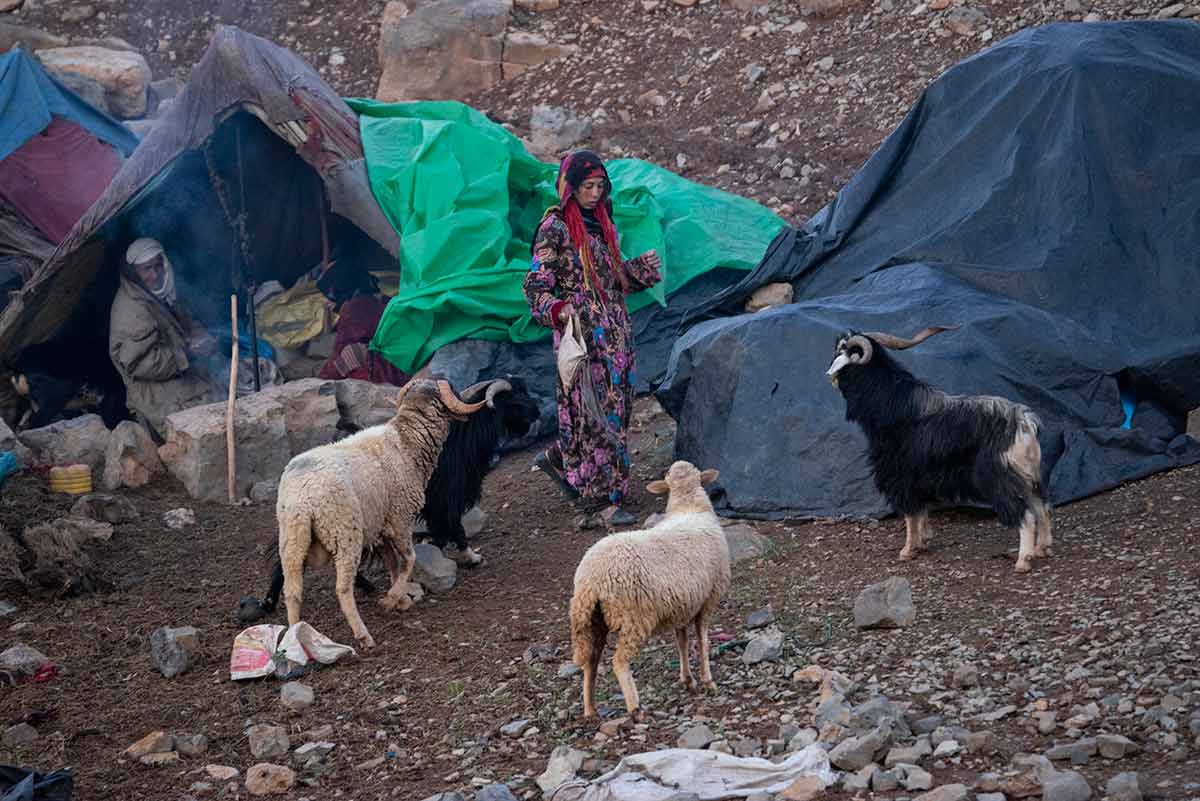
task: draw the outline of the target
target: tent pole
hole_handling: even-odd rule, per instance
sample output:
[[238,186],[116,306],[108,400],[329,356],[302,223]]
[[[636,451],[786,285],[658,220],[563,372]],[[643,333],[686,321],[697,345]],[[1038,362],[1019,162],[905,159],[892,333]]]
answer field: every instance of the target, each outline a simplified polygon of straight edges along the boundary
[[317,177],[317,185],[318,213],[320,225],[322,248],[322,270],[328,266],[330,257],[330,248],[326,216],[326,200],[324,183],[319,174]]
[[[319,174],[317,174],[317,186],[318,216],[320,227],[322,250],[322,259],[319,272],[323,274],[330,264],[330,248],[326,214],[326,196],[324,183]],[[323,333],[328,333],[331,327],[330,319],[331,315],[328,307],[323,305],[323,320],[322,329]]]
[[[254,386],[256,392],[261,391],[261,383],[256,321],[256,309],[254,299],[256,291],[256,276],[252,275],[246,284],[247,300],[253,367]],[[235,127],[235,137],[240,199],[240,214],[241,222],[239,234],[242,239],[243,274],[250,270],[250,265],[246,256],[248,249],[245,241],[246,217],[244,176],[242,153],[240,127]]]
[[229,389],[226,420],[227,460],[227,484],[229,503],[236,503],[236,442],[234,421],[236,408],[236,395],[239,354],[237,310],[237,294],[233,293],[231,297],[232,339],[232,350]]

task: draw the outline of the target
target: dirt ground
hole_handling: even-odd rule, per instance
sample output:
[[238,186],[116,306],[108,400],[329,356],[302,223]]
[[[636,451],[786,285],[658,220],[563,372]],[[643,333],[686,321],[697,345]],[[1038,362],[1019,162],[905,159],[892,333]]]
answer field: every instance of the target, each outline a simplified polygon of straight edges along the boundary
[[[142,515],[92,551],[108,590],[66,600],[4,591],[19,611],[2,619],[0,650],[20,641],[46,653],[63,671],[49,683],[0,687],[0,724],[33,721],[41,736],[29,746],[0,748],[0,763],[75,769],[80,799],[188,799],[206,764],[231,765],[243,773],[254,763],[244,732],[251,722],[287,726],[294,748],[308,741],[304,733],[330,724],[336,748],[320,767],[296,767],[300,781],[287,798],[421,799],[433,793],[501,780],[529,798],[554,746],[566,742],[591,754],[583,775],[595,775],[628,753],[673,745],[682,727],[703,721],[729,740],[776,737],[781,723],[811,724],[816,687],[792,679],[793,670],[812,664],[838,670],[858,682],[863,698],[879,693],[911,706],[910,719],[936,714],[973,730],[994,731],[998,754],[941,760],[929,768],[939,784],[1002,769],[1014,753],[1043,751],[1064,735],[1039,735],[1029,716],[1039,701],[1065,720],[1073,707],[1117,692],[1132,702],[1123,715],[1112,704],[1085,733],[1120,732],[1142,745],[1143,753],[1114,763],[1098,758],[1078,768],[1098,791],[1117,771],[1138,770],[1149,796],[1173,800],[1200,797],[1200,759],[1186,715],[1200,713],[1200,668],[1195,661],[1200,625],[1196,467],[1159,475],[1056,511],[1056,555],[1025,576],[1011,572],[1016,539],[983,513],[950,512],[934,515],[934,548],[927,558],[907,564],[895,560],[904,535],[900,520],[754,523],[772,542],[765,557],[735,565],[733,589],[718,614],[716,630],[733,638],[713,664],[720,694],[690,697],[675,685],[674,646],[658,642],[642,653],[634,672],[653,718],[608,740],[580,717],[580,679],[558,675],[570,652],[566,615],[575,564],[603,530],[577,530],[577,516],[542,475],[529,473],[533,450],[507,456],[487,480],[483,505],[490,518],[475,543],[487,560],[478,570],[462,571],[453,591],[426,598],[408,613],[387,613],[360,596],[360,610],[379,645],[375,650],[302,678],[316,691],[315,705],[298,717],[280,707],[278,680],[230,681],[228,667],[238,599],[262,593],[276,535],[270,503],[241,508],[193,501],[170,479],[127,493]],[[853,599],[864,586],[898,574],[912,582],[917,618],[904,630],[857,632],[850,619]],[[0,524],[14,529],[67,514],[72,499],[50,493],[42,478],[26,473],[9,480],[0,499]],[[162,769],[123,760],[121,750],[154,729],[207,736],[208,753]],[[670,460],[669,423],[657,417],[635,432],[637,490],[632,505],[640,515],[661,509],[662,501],[640,490]],[[149,636],[160,625],[197,627],[202,643],[188,672],[168,681],[151,666]],[[786,639],[782,661],[747,667],[738,659],[748,613],[770,604]],[[335,640],[353,642],[332,594],[332,574],[324,570],[306,584],[305,619]],[[1172,725],[1145,726],[1145,713],[1169,694],[1181,703]],[[163,512],[182,506],[195,510],[197,526],[173,532],[162,523]],[[979,687],[961,691],[951,686],[950,673],[964,663],[979,669]],[[611,673],[601,678],[603,713],[622,714]],[[528,718],[537,732],[509,740],[498,728]],[[1016,711],[986,725],[971,715],[1010,704]],[[243,783],[212,788],[222,798],[248,797]]]

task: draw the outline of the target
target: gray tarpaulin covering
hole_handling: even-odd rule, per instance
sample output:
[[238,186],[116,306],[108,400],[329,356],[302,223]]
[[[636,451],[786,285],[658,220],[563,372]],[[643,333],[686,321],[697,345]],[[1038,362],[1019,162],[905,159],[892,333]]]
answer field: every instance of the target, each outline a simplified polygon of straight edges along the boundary
[[[871,482],[864,437],[844,419],[844,402],[824,376],[839,332],[880,330],[906,337],[933,323],[962,326],[897,357],[918,376],[950,392],[998,394],[1030,405],[1041,417],[1044,467],[1053,502],[1070,501],[1164,469],[1200,461],[1200,446],[1183,434],[1186,413],[1200,404],[1200,26],[1191,20],[1051,25],[1021,32],[952,68],[930,85],[897,129],[831,203],[803,227],[780,235],[755,271],[692,312],[689,328],[676,343],[659,397],[678,422],[677,456],[721,471],[725,511],[748,515],[882,514],[888,509]],[[790,281],[797,302],[753,315],[738,314],[746,297],[760,285]]]

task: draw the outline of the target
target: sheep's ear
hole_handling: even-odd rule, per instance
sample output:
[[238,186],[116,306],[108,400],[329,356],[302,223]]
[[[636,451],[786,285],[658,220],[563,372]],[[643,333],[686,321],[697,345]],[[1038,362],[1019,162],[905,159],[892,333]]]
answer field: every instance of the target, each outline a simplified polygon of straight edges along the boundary
[[715,482],[719,476],[719,471],[715,469],[708,469],[701,472],[700,477],[701,486],[708,486]]
[[647,484],[646,487],[647,492],[657,495],[669,494],[669,486],[665,480],[656,480]]

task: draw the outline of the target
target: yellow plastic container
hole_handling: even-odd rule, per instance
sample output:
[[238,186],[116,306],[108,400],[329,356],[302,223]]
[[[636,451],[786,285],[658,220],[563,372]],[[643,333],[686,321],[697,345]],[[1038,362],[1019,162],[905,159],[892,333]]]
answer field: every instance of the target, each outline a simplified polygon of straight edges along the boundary
[[50,487],[52,491],[75,495],[86,494],[92,492],[93,487],[90,467],[85,464],[74,464],[69,466],[53,467],[50,471]]

